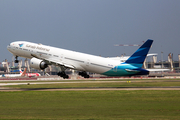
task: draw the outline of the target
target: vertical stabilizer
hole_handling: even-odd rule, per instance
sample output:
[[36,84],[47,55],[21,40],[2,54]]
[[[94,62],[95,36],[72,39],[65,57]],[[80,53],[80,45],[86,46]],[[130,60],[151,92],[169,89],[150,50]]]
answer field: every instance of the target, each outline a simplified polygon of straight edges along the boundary
[[144,61],[146,57],[153,42],[153,40],[148,39],[134,54],[128,58],[128,59],[125,63],[131,64],[138,67],[142,67]]

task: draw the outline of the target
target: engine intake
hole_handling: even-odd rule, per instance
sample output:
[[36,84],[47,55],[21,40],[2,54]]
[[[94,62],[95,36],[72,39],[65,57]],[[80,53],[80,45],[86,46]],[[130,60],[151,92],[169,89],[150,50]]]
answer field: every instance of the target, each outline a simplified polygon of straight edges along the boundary
[[48,67],[48,64],[47,64],[42,60],[36,58],[32,58],[30,61],[30,66],[33,68],[43,70]]

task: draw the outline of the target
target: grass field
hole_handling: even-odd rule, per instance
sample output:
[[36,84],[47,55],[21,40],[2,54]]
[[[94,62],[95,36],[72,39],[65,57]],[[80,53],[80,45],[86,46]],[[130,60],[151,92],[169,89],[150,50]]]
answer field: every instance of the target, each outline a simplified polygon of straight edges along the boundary
[[[159,120],[163,119],[170,120],[176,120],[180,119],[180,91],[176,90],[170,90],[172,91],[164,90],[153,90],[119,91],[107,90],[89,91],[83,90],[85,91],[34,91],[28,90],[30,91],[12,91],[0,92],[0,119],[60,119],[64,120],[69,119],[77,120],[81,119],[96,120],[112,120],[116,119],[137,120],[143,119],[154,120],[158,119]],[[128,83],[127,82],[103,83],[65,83],[61,84],[39,85],[26,85],[12,86],[10,87],[34,89],[35,88],[69,88],[92,87],[142,87],[155,86],[159,87],[164,86],[180,86],[180,82],[142,82],[141,81]]]
[[104,119],[108,120],[112,119],[133,119],[137,120],[142,119],[180,119],[180,91],[51,91],[47,92],[43,91],[22,91],[20,92],[0,92],[1,99],[0,100],[0,119],[87,119],[91,120],[96,119]]

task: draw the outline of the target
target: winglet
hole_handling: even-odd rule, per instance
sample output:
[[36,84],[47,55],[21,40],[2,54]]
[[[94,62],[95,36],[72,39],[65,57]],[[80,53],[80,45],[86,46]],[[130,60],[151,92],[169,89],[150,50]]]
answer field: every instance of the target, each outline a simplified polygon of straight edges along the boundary
[[153,42],[153,40],[148,39],[133,55],[131,55],[125,63],[131,64],[138,67],[142,67],[144,61],[148,53]]
[[20,69],[21,76],[24,77],[26,73],[27,68],[24,68],[26,69],[22,72]]

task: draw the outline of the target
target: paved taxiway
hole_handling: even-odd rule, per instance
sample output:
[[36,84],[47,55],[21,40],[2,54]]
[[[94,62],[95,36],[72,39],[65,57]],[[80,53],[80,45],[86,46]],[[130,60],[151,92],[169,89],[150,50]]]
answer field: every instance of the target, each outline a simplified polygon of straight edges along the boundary
[[99,80],[97,81],[83,81],[85,80],[79,81],[67,81],[69,80],[65,81],[52,82],[40,81],[36,82],[38,81],[31,82],[33,81],[29,82],[28,81],[26,82],[18,82],[14,83],[14,81],[5,83],[0,83],[0,86],[4,86],[19,85],[28,85],[32,84],[30,85],[45,84],[59,84],[70,83],[74,84],[72,83],[121,83],[119,82],[123,83],[122,82],[126,83],[127,82],[135,83],[142,82],[140,83],[145,82],[145,83],[152,82],[180,82],[180,80],[144,80],[146,81],[141,80],[133,81],[129,80],[123,81],[112,81],[114,80],[104,81]]
[[124,87],[114,88],[38,88],[22,89],[10,88],[4,87],[0,87],[0,91],[77,91],[92,90],[98,90],[96,91],[101,90],[180,90],[180,87],[126,87],[122,88]]

